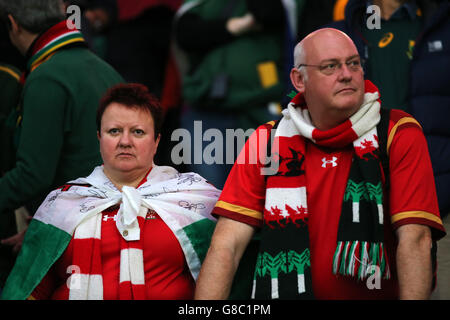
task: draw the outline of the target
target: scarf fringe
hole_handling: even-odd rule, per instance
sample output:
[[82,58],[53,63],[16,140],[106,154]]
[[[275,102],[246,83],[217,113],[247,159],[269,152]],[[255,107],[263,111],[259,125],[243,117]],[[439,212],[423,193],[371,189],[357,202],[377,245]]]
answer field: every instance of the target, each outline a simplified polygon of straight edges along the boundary
[[371,243],[364,241],[339,241],[333,259],[333,274],[353,277],[362,281],[375,274],[378,273],[378,275],[384,279],[390,279],[391,277],[386,251],[383,243]]

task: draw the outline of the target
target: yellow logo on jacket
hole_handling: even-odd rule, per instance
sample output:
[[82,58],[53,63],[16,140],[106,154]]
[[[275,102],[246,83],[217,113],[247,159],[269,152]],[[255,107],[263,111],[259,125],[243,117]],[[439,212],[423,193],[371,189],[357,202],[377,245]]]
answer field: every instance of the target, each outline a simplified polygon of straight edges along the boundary
[[388,32],[381,38],[378,44],[379,48],[383,48],[390,44],[392,41],[394,37],[394,34],[392,32]]
[[413,56],[413,50],[415,45],[415,41],[411,40],[409,40],[409,42],[408,51],[406,53],[409,59],[412,60]]
[[268,61],[266,62],[258,63],[257,68],[262,87],[264,88],[268,88],[275,85],[279,82],[278,77],[276,65],[274,61]]

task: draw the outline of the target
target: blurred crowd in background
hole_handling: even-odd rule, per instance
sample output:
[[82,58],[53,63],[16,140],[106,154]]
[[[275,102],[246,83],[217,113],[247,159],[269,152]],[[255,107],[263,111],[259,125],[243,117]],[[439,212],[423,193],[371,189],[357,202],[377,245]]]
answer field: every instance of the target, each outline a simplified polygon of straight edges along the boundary
[[[205,177],[218,188],[222,188],[233,163],[194,163],[194,157],[202,159],[202,153],[211,141],[205,140],[201,148],[195,148],[192,141],[189,163],[174,163],[170,153],[178,141],[171,141],[172,132],[178,128],[184,128],[194,136],[194,121],[201,121],[203,133],[209,129],[218,129],[224,136],[227,129],[254,129],[263,123],[279,118],[292,90],[288,75],[293,65],[292,51],[295,45],[309,33],[323,26],[331,26],[345,31],[354,41],[364,62],[365,76],[379,88],[384,107],[401,109],[413,115],[421,124],[428,141],[435,176],[441,215],[448,229],[450,206],[450,89],[450,6],[448,1],[353,0],[97,0],[64,1],[69,17],[74,11],[70,11],[70,5],[81,9],[81,31],[89,47],[95,54],[108,63],[128,82],[143,83],[159,99],[164,110],[164,120],[162,136],[155,162],[159,165],[171,165],[182,171],[194,171]],[[8,123],[8,116],[19,103],[21,74],[26,68],[27,60],[9,40],[7,24],[3,22],[0,27],[0,140],[2,153],[0,157],[0,177],[15,166],[14,123]],[[447,268],[446,293],[448,299],[450,256],[447,235],[447,245],[441,241],[446,259],[442,268]],[[377,5],[381,10],[381,25],[372,29],[368,24],[376,10],[369,5]],[[233,150],[235,159],[239,150]]]

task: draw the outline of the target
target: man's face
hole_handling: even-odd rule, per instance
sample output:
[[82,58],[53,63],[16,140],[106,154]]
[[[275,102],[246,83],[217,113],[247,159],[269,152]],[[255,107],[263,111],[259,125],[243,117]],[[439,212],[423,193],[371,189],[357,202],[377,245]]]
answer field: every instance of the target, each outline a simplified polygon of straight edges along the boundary
[[[362,67],[355,67],[355,62],[359,62],[359,56],[356,48],[351,40],[340,33],[331,31],[319,33],[310,39],[305,44],[306,61],[302,63],[313,65],[319,65],[323,68],[313,67],[306,67],[308,76],[304,84],[304,95],[310,112],[318,114],[332,116],[338,114],[345,114],[349,117],[356,112],[362,104],[364,96],[364,79]],[[331,67],[337,65],[341,63],[341,67],[336,69],[333,74],[324,74],[328,72],[323,67]]]

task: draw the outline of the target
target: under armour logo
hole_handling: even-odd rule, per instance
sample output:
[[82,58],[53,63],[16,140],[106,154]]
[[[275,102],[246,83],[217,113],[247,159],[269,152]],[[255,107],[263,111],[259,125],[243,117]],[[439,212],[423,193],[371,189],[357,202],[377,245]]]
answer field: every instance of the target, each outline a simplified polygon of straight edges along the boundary
[[113,216],[104,215],[103,220],[104,221],[108,221],[108,219],[113,219],[115,222],[117,219],[117,214]]
[[322,166],[323,168],[327,168],[327,167],[330,163],[332,167],[336,167],[337,165],[336,160],[337,162],[337,157],[335,157],[333,156],[331,160],[328,160],[326,157],[322,158]]

